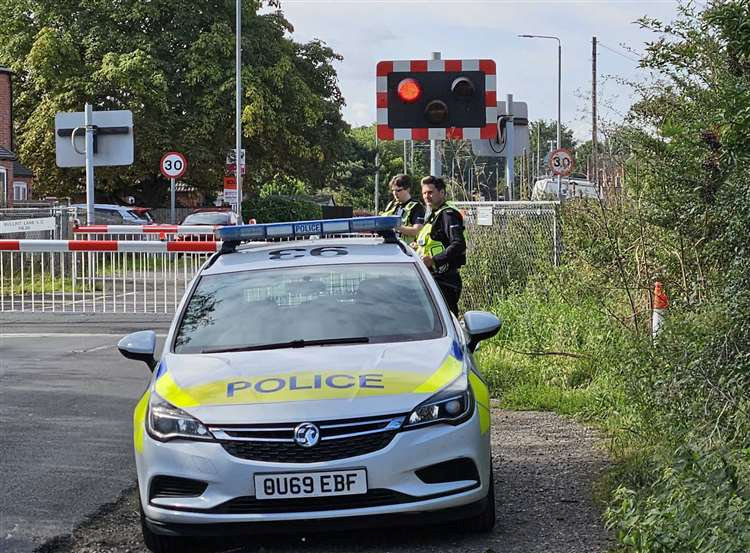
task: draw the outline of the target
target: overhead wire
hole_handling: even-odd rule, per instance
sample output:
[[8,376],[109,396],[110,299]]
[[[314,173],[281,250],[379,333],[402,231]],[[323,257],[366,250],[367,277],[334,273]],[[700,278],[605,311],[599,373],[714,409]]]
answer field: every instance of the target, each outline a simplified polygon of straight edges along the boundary
[[608,50],[613,53],[622,57],[628,60],[637,64],[639,64],[640,60],[634,58],[626,55],[608,46],[600,41],[597,41],[597,45],[598,45]]

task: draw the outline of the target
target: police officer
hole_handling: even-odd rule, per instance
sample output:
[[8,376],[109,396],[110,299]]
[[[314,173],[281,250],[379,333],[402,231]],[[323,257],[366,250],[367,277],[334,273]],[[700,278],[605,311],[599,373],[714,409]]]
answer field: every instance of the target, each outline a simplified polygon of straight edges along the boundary
[[425,215],[425,207],[410,196],[412,182],[410,175],[398,174],[393,177],[389,184],[389,189],[393,195],[393,199],[380,214],[383,215],[399,215],[402,219],[402,225],[396,230],[401,234],[407,236],[416,237],[423,224]]
[[446,202],[446,186],[442,177],[428,176],[421,180],[422,195],[429,210],[423,226],[417,236],[417,252],[432,273],[451,311],[458,317],[458,304],[462,287],[462,282],[458,269],[466,263],[466,246],[463,219],[459,211]]

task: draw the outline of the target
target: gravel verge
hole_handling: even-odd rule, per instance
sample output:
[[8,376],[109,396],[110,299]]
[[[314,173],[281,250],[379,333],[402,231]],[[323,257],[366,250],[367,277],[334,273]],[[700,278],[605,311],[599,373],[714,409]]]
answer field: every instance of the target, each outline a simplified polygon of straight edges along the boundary
[[[593,501],[593,486],[607,468],[608,459],[596,432],[575,422],[552,413],[507,411],[495,408],[493,412],[492,440],[497,504],[497,525],[492,533],[479,535],[465,534],[447,525],[300,535],[253,536],[241,542],[196,542],[191,551],[205,553],[222,551],[267,553],[304,551],[313,553],[358,552],[388,553],[395,552],[428,553],[446,552],[457,553],[604,553],[613,547],[614,543],[603,528],[600,507]],[[75,530],[72,535],[56,538],[36,549],[36,553],[139,553],[147,551],[141,539],[135,488],[125,490],[117,501],[103,507]]]

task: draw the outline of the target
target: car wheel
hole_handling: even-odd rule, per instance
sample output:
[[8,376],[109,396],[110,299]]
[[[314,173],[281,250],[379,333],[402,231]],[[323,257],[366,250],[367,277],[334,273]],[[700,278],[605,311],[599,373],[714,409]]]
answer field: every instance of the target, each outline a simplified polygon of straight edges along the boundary
[[188,550],[186,548],[187,544],[184,538],[172,536],[167,536],[154,533],[148,526],[146,522],[142,507],[139,500],[139,506],[141,527],[144,543],[149,550],[154,553],[181,553]]
[[494,474],[491,466],[490,473],[490,477],[489,490],[486,499],[486,504],[484,508],[479,514],[465,520],[463,526],[467,532],[483,533],[491,531],[495,524],[495,504],[494,481]]

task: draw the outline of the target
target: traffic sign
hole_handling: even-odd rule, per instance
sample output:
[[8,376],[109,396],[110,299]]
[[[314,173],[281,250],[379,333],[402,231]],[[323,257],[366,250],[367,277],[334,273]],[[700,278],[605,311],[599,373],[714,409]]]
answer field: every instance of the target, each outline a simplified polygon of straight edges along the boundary
[[496,63],[490,59],[458,60],[428,60],[396,60],[380,61],[376,67],[376,92],[377,137],[381,140],[488,139],[496,135]]
[[160,167],[160,171],[166,178],[173,179],[177,179],[183,176],[187,168],[187,159],[183,154],[176,152],[168,152],[161,158]]
[[[133,124],[133,116],[131,110],[114,110],[110,111],[92,111],[93,141],[93,151],[92,160],[93,166],[115,166],[132,164],[134,159]],[[84,112],[58,112],[55,116],[55,130],[56,164],[60,167],[85,167],[85,152],[86,130]]]
[[[235,175],[236,171],[236,165],[233,163],[231,163],[226,165],[226,173],[229,175]],[[245,170],[246,164],[242,163],[240,168],[242,176],[243,175],[245,175]]]
[[[227,165],[235,163],[236,153],[236,149],[232,149],[227,152],[226,158],[226,163]],[[244,147],[240,151],[240,161],[244,166],[246,157]]]
[[560,148],[552,152],[549,156],[549,167],[554,175],[563,176],[567,176],[571,174],[575,167],[575,161],[570,151],[564,148]]
[[234,205],[237,204],[237,184],[235,176],[224,176],[224,185],[223,196],[224,202]]
[[[513,135],[512,142],[514,153],[514,157],[522,157],[524,150],[530,152],[528,117],[528,108],[526,102],[521,102],[513,101]],[[505,157],[509,154],[506,150],[507,140],[496,133],[491,139],[471,140],[472,151],[476,156],[491,157]],[[497,102],[498,116],[499,120],[504,117],[508,118],[505,100]],[[502,141],[497,140],[502,137]]]

